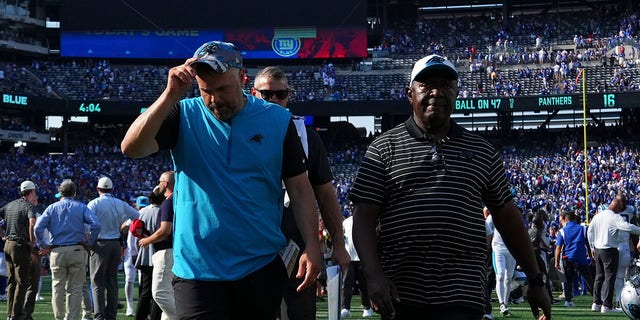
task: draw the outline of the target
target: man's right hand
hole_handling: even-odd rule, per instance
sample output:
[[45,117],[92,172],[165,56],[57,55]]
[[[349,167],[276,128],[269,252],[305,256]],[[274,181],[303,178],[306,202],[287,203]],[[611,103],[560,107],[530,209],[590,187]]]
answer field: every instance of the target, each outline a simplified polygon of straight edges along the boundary
[[189,65],[198,59],[192,57],[186,60],[184,64],[171,68],[169,71],[166,91],[169,96],[177,101],[186,93],[191,89],[196,75],[195,70]]
[[92,248],[87,242],[82,242],[81,244],[85,250],[86,251],[89,253],[91,252]]
[[311,251],[310,253],[305,250],[301,255],[299,259],[299,268],[295,278],[299,279],[304,277],[304,280],[297,289],[297,292],[300,292],[306,288],[312,285],[316,282],[317,278],[320,273],[321,257],[319,250],[315,251]]
[[41,256],[45,256],[50,254],[51,250],[51,246],[47,246],[39,250],[39,255]]
[[366,278],[368,294],[373,310],[386,318],[393,319],[395,316],[395,310],[393,304],[400,301],[398,293],[394,283],[381,273]]

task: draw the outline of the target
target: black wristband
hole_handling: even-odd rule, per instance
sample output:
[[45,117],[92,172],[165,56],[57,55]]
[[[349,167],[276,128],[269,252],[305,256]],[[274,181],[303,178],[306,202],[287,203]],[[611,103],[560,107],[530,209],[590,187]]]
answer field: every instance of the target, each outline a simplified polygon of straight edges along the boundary
[[546,283],[545,284],[546,281],[544,273],[540,272],[536,275],[536,276],[530,279],[529,280],[529,285],[532,286],[540,286],[544,287]]

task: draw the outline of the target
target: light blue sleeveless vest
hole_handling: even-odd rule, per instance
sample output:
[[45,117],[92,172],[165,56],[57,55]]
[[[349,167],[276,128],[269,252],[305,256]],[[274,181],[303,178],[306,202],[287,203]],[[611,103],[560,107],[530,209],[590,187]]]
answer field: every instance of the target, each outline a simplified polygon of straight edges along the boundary
[[244,109],[233,117],[230,125],[215,118],[208,109],[200,97],[182,100],[180,104],[180,129],[177,143],[172,152],[175,168],[174,217],[174,274],[181,278],[193,280],[227,281],[239,279],[261,268],[273,260],[278,252],[286,244],[280,228],[282,212],[282,185],[281,180],[283,144],[291,116],[285,109],[247,95],[247,103]]

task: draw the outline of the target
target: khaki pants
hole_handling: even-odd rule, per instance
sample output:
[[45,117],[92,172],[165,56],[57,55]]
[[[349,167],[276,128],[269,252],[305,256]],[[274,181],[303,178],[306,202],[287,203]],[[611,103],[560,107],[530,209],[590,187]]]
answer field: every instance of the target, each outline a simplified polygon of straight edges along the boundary
[[[76,320],[80,319],[82,295],[82,290],[86,275],[86,253],[84,249],[81,245],[73,245],[52,249],[50,256],[50,264],[52,275],[52,303],[55,320]],[[65,296],[69,298],[65,300]]]
[[25,243],[19,243],[15,241],[6,241],[4,248],[8,277],[8,282],[6,290],[7,296],[8,316],[19,318],[24,316],[24,308],[26,296],[28,288],[31,283],[32,269],[31,253],[30,246]]

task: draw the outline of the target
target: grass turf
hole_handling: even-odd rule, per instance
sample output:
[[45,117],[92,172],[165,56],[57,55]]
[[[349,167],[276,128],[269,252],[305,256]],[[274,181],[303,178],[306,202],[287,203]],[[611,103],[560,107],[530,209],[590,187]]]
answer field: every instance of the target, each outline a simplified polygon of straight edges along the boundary
[[[591,303],[591,296],[578,296],[573,299],[577,307],[567,308],[561,303],[552,306],[552,311],[553,319],[557,320],[570,319],[591,320],[628,319],[623,313],[613,314],[603,314],[590,311]],[[33,316],[34,320],[47,320],[54,319],[51,304],[51,280],[50,276],[43,276],[43,282],[42,295],[46,301],[37,302]],[[497,303],[494,303],[493,314],[495,319],[534,319],[526,303],[514,305],[508,305],[513,315],[507,318],[500,317]],[[351,317],[346,318],[350,320],[369,319],[381,319],[378,315],[366,318],[362,318],[362,309],[359,296],[354,296],[352,300]],[[328,319],[327,310],[327,301],[325,299],[317,302],[317,320]],[[121,304],[125,301],[124,294],[123,275],[121,272],[119,293]],[[125,309],[119,309],[117,320],[129,320],[134,318],[125,317]],[[0,318],[5,318],[7,307],[6,303],[0,303]],[[557,297],[558,291],[553,294]],[[136,289],[136,298],[137,296],[137,287]]]

